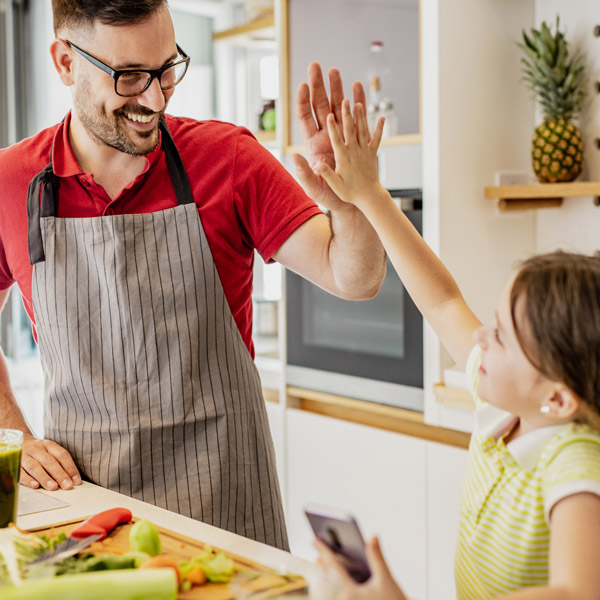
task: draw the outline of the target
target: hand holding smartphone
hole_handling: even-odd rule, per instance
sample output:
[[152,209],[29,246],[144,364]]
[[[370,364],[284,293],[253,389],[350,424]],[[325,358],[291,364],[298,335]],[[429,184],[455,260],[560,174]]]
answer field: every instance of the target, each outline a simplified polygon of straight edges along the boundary
[[322,541],[334,552],[353,579],[360,583],[367,581],[371,575],[366,554],[364,541],[361,532],[355,519],[350,513],[342,510],[315,504],[310,504],[305,507],[305,513],[316,537]]

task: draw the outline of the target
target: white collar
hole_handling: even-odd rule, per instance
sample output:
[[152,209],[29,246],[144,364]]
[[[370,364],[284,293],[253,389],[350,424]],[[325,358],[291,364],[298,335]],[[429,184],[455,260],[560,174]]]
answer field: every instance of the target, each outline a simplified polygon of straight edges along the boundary
[[[537,428],[507,443],[506,448],[521,468],[530,472],[535,466],[543,449],[550,440],[565,424]],[[509,430],[518,417],[508,412],[488,404],[486,404],[477,411],[476,416],[477,423],[482,439],[493,438],[497,440]]]

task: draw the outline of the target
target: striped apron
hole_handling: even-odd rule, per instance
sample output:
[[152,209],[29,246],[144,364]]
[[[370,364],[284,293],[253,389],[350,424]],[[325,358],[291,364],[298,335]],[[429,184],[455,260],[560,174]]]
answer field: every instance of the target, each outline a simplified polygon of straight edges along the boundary
[[153,213],[81,218],[57,218],[59,178],[53,174],[52,162],[30,182],[28,198],[28,245],[33,272],[32,297],[45,383],[45,437],[68,449],[85,480],[285,550],[288,546],[271,437],[258,373],[233,317],[224,294],[181,158],[164,122],[161,126],[163,148],[177,197],[177,207]]

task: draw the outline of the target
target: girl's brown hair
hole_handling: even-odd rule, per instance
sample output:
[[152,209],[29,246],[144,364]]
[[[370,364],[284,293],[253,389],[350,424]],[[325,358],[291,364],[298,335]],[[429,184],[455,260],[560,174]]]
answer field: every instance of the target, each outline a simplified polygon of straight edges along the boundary
[[[554,252],[533,257],[523,263],[514,280],[510,296],[510,306],[513,325],[521,347],[532,364],[549,379],[563,383],[583,400],[587,406],[593,408],[596,416],[600,414],[600,257],[560,252]],[[523,298],[522,322],[517,317],[517,302]]]

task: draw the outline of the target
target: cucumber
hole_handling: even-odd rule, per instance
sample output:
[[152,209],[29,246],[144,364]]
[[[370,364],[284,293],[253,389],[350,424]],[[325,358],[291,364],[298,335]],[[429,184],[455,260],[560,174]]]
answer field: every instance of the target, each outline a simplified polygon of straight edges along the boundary
[[132,569],[82,573],[26,581],[19,585],[0,588],[0,600],[167,600],[175,600],[178,592],[177,578],[174,570],[169,568],[162,569],[146,569],[142,570]]

